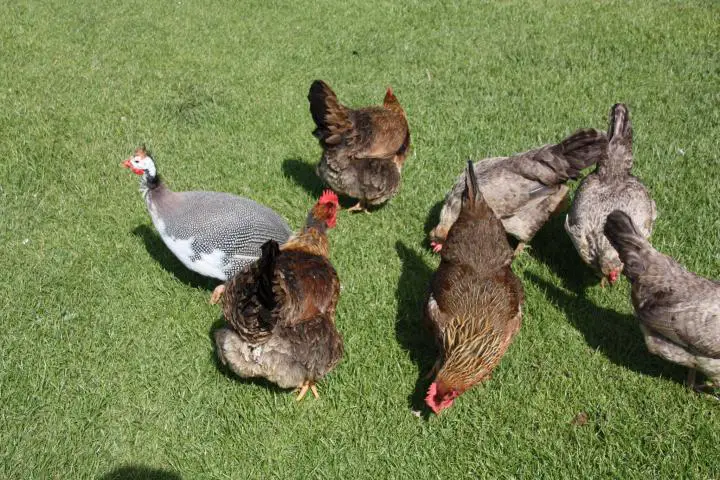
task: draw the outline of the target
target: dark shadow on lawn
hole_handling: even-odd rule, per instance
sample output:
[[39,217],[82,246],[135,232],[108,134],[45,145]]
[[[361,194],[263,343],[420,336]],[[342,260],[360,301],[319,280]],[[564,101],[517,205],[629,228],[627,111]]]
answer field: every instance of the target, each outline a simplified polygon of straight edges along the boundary
[[211,355],[211,359],[218,371],[228,378],[240,383],[257,385],[272,391],[275,392],[286,393],[290,390],[280,388],[275,384],[263,378],[242,378],[235,374],[228,365],[224,365],[220,360],[217,354],[217,348],[214,335],[216,330],[220,329],[227,326],[223,316],[220,316],[211,326],[208,333],[212,348],[210,355]]
[[396,323],[396,337],[399,343],[410,355],[411,360],[417,365],[419,374],[413,393],[408,397],[410,408],[423,412],[424,419],[431,414],[424,402],[425,394],[432,379],[425,377],[434,364],[438,354],[435,342],[424,319],[424,306],[431,277],[433,272],[425,263],[419,255],[398,240],[396,244],[396,251],[402,263],[402,269],[396,293],[398,304]]
[[598,284],[600,280],[588,266],[583,263],[567,233],[564,228],[564,224],[566,213],[564,212],[553,217],[545,224],[531,241],[530,254],[539,261],[547,265],[563,282],[563,286],[577,294],[581,293],[588,287]]
[[584,297],[566,292],[528,271],[524,275],[539,288],[552,303],[564,311],[568,319],[583,335],[587,344],[592,348],[598,350],[614,363],[628,368],[636,372],[649,376],[667,378],[683,385],[686,372],[683,368],[665,361],[647,351],[637,320],[631,315],[619,313],[613,310],[598,307]]
[[322,181],[317,175],[315,171],[315,164],[310,164],[298,158],[291,158],[283,160],[282,168],[284,175],[293,180],[298,185],[304,189],[314,198],[318,198],[323,193],[324,185]]
[[101,477],[101,480],[181,480],[182,477],[177,473],[162,469],[154,468],[138,465],[127,465],[117,468]]
[[163,242],[159,235],[149,226],[142,224],[132,230],[133,235],[140,237],[143,241],[147,250],[151,257],[161,265],[164,269],[172,274],[179,280],[185,284],[193,288],[203,288],[210,291],[214,289],[220,282],[214,279],[204,277],[189,270],[176,258]]

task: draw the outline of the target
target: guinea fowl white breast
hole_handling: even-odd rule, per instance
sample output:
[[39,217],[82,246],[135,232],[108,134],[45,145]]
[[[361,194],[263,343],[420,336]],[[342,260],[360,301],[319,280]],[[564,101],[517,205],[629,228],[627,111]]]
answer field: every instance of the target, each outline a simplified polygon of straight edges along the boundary
[[122,165],[141,175],[140,188],[153,223],[165,244],[186,267],[202,275],[225,281],[232,277],[239,271],[259,258],[261,252],[260,248],[268,239],[283,244],[292,233],[285,220],[272,210],[251,200],[226,193],[198,191],[174,192],[167,188],[158,176],[154,161],[143,148],[138,148],[132,157],[126,160]]

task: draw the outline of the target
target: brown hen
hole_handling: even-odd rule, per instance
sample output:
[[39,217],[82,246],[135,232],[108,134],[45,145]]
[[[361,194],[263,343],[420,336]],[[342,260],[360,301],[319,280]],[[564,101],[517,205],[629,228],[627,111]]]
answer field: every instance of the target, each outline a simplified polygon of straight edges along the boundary
[[427,404],[436,414],[452,405],[455,398],[476,384],[488,379],[509,346],[521,323],[521,307],[524,297],[521,283],[510,268],[513,255],[502,224],[484,199],[469,161],[461,208],[458,218],[450,229],[441,254],[441,263],[431,282],[431,290],[426,306],[426,315],[433,328],[441,354],[433,369],[436,375],[426,397]]
[[398,192],[401,180],[401,171],[410,147],[410,133],[405,113],[391,89],[387,89],[383,105],[356,109],[351,109],[341,104],[332,89],[323,81],[317,80],[311,85],[308,97],[312,116],[317,128],[313,132],[323,148],[323,155],[317,167],[317,174],[336,192],[358,199],[358,203],[350,211],[367,211],[367,207],[383,204]]
[[335,226],[339,200],[333,192],[326,190],[309,214],[305,227],[280,247],[274,240],[263,244],[261,258],[249,268],[239,273],[228,283],[225,291],[223,308],[228,327],[219,329],[215,334],[218,355],[222,363],[229,366],[240,377],[263,377],[283,388],[299,388],[299,401],[309,389],[318,397],[315,382],[331,371],[343,356],[343,341],[335,326],[335,309],[339,298],[340,286],[337,274],[328,258],[329,249],[326,230]]

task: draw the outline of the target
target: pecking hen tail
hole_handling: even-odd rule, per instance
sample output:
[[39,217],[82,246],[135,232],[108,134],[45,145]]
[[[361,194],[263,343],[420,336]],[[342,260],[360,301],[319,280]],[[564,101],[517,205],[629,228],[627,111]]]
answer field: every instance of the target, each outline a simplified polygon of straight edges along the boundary
[[576,132],[559,143],[553,146],[551,150],[553,154],[553,165],[550,166],[565,180],[578,178],[582,170],[595,164],[600,160],[607,156],[608,146],[608,138],[604,132],[594,129],[583,129]]
[[344,133],[352,129],[352,123],[349,117],[349,113],[347,108],[340,104],[333,90],[324,82],[320,80],[316,80],[312,84],[309,91],[308,98],[310,105],[310,111],[313,119],[316,125],[313,135],[318,138],[324,146],[335,146],[342,142]]
[[644,260],[650,244],[640,233],[637,229],[632,220],[627,214],[619,210],[615,210],[608,215],[604,229],[604,233],[614,248],[618,251],[620,258],[624,265],[624,273],[631,280],[635,280],[638,276],[644,272],[645,268]]

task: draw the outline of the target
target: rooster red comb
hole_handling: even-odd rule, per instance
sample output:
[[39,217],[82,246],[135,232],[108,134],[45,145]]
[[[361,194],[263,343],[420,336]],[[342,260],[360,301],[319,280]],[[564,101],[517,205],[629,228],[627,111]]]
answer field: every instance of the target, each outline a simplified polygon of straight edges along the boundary
[[338,206],[339,202],[339,201],[338,197],[335,192],[329,189],[323,192],[318,202],[320,204],[332,203]]

